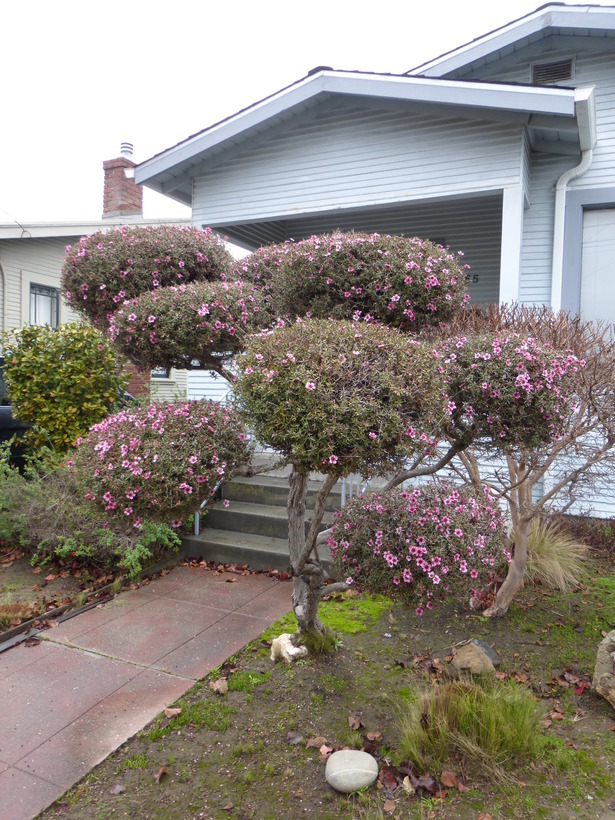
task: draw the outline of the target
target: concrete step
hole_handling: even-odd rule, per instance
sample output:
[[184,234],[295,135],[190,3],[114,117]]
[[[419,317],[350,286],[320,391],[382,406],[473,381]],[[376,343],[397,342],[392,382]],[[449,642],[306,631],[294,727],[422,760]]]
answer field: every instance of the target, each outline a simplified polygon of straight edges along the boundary
[[[205,560],[225,563],[246,564],[255,569],[263,570],[272,569],[287,571],[289,567],[289,557],[287,540],[279,538],[212,528],[206,528],[197,536],[187,536],[182,539],[182,551],[186,557],[193,558],[201,557]],[[321,561],[327,573],[331,573],[331,557],[328,548],[324,547],[320,550]]]
[[[237,477],[222,486],[222,497],[231,501],[240,501],[258,504],[286,507],[289,487],[287,478],[263,474],[251,477]],[[338,483],[332,490],[327,500],[325,509],[331,513],[341,508],[341,488]],[[313,509],[316,496],[321,486],[320,482],[310,481],[306,502],[308,509]]]
[[[207,514],[202,520],[202,528],[224,530],[240,533],[246,533],[282,539],[288,539],[288,519],[285,507],[234,500],[226,508],[222,502],[218,502],[209,507]],[[333,522],[332,513],[325,513],[321,529],[326,529]],[[310,525],[306,521],[306,533]]]

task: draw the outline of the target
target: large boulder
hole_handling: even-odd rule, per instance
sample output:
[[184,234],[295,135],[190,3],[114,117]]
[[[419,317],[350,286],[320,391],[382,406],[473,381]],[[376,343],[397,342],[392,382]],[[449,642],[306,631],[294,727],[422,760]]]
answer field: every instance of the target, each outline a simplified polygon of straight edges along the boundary
[[452,669],[459,673],[468,672],[473,675],[495,675],[494,665],[484,650],[474,642],[471,642],[458,648],[458,649],[451,662]]
[[374,757],[364,751],[350,750],[342,750],[332,753],[327,761],[325,772],[326,782],[338,792],[349,793],[363,789],[371,785],[376,781],[379,771],[377,762]]
[[596,692],[604,697],[611,705],[615,707],[615,631],[610,631],[602,641],[598,648],[593,680],[592,687]]

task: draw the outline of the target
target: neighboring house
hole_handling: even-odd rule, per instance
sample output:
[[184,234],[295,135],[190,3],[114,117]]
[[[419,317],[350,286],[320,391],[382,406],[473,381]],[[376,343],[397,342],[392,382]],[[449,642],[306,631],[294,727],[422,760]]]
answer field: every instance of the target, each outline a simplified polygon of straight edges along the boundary
[[615,8],[551,4],[402,75],[337,71],[320,66],[292,85],[138,165],[135,180],[191,206],[194,225],[210,226],[245,248],[340,228],[421,235],[463,251],[471,268],[469,289],[473,302],[541,303],[581,313],[585,318],[612,318],[615,302],[610,270],[615,234]]
[[[586,319],[615,320],[614,252],[615,248],[615,7],[549,5],[401,75],[338,71],[323,66],[312,70],[306,77],[140,164],[135,170],[136,181],[191,206],[193,225],[210,227],[247,249],[292,238],[297,239],[339,228],[423,236],[462,251],[471,267],[469,289],[473,303],[512,302],[547,305],[577,313]],[[602,511],[613,514],[612,501]]]
[[[103,218],[98,222],[35,223],[0,225],[0,331],[16,329],[26,324],[48,324],[53,327],[80,319],[60,295],[61,271],[64,261],[66,247],[78,242],[82,236],[128,224],[168,224],[165,220],[144,221],[142,214],[143,191],[125,171],[136,167],[131,158],[132,146],[122,144],[122,156],[103,162],[104,176]],[[152,372],[152,392],[162,398],[186,395],[187,376],[185,371]],[[132,392],[142,392],[149,389],[149,380],[134,374],[128,389]],[[174,224],[181,224],[182,220],[174,220]]]

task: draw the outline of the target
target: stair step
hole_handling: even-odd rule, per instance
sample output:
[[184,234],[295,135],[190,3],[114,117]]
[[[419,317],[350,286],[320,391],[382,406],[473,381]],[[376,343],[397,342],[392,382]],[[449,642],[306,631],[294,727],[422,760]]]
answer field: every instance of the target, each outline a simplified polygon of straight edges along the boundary
[[[251,477],[238,477],[222,486],[222,497],[232,501],[243,501],[252,503],[286,507],[289,487],[287,478],[268,475],[259,475]],[[331,513],[341,508],[341,489],[337,484],[331,492],[326,503],[325,509]],[[320,482],[310,481],[306,501],[308,509],[313,509],[316,496],[321,486]]]
[[[232,531],[238,533],[246,533],[282,539],[288,539],[288,519],[285,507],[233,500],[227,508],[219,502],[210,506],[202,524],[204,529],[215,529]],[[325,513],[321,529],[326,529],[333,521],[331,513]],[[310,523],[306,522],[306,534]]]
[[[270,568],[282,571],[288,570],[289,564],[288,542],[284,539],[212,528],[206,528],[197,536],[187,536],[182,539],[182,551],[186,557],[193,558],[201,557],[205,560],[225,563],[246,564],[255,569],[265,570]],[[331,573],[331,557],[328,548],[324,547],[320,549],[321,560],[326,572]]]

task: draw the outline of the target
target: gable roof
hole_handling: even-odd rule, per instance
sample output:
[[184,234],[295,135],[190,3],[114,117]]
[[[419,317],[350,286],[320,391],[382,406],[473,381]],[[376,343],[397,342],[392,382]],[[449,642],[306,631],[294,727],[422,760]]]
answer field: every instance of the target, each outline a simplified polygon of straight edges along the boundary
[[591,147],[595,139],[593,90],[589,89],[572,89],[445,79],[359,72],[337,71],[326,68],[320,68],[293,84],[141,163],[135,170],[135,181],[190,205],[192,200],[192,179],[203,164],[214,161],[222,153],[260,135],[316,105],[320,101],[334,96],[375,101],[394,101],[409,106],[429,107],[431,113],[437,113],[504,118],[557,132],[559,128],[569,136],[571,131],[578,137],[581,148]]
[[538,41],[554,33],[581,36],[615,37],[615,6],[579,5],[570,6],[562,3],[549,3],[528,14],[432,60],[422,64],[406,72],[407,76],[441,77],[454,74],[473,65],[483,64],[488,56],[498,52],[503,56],[521,47]]

